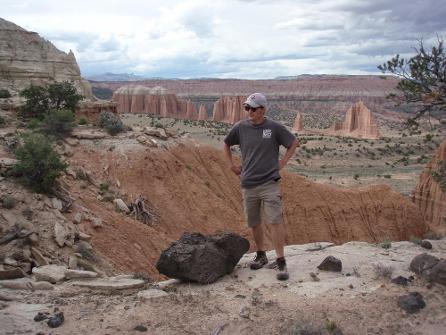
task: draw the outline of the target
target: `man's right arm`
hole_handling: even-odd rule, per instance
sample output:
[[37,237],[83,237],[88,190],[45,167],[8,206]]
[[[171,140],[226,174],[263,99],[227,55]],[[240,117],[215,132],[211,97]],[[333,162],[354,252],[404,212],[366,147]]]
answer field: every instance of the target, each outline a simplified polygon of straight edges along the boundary
[[224,150],[227,160],[230,164],[231,171],[235,174],[238,175],[242,174],[241,173],[241,166],[237,164],[234,164],[231,150],[230,146],[225,143],[224,144]]

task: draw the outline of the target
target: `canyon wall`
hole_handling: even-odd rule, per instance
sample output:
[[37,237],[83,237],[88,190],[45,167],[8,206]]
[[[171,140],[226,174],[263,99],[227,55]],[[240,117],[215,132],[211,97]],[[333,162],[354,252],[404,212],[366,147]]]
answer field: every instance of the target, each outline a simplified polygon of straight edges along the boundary
[[194,105],[191,100],[178,99],[176,95],[171,93],[168,93],[166,89],[159,87],[150,88],[138,85],[137,86],[127,85],[128,86],[123,86],[114,92],[112,99],[112,101],[116,101],[118,113],[146,113],[162,117],[168,117],[184,119],[197,120],[198,116]]

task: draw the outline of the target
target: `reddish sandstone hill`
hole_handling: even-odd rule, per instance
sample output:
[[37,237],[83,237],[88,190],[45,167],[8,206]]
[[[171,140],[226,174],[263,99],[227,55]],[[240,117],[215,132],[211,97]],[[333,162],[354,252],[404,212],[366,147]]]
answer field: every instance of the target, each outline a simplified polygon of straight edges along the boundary
[[[444,187],[446,187],[446,138],[440,146],[433,158],[428,164],[422,173],[414,194],[413,199],[415,203],[419,207],[424,218],[432,230],[441,234],[446,234],[446,193]],[[441,183],[443,183],[443,190],[441,184]]]
[[[140,272],[144,270],[156,275],[154,264],[161,250],[185,231],[195,231],[210,233],[221,230],[232,230],[251,240],[250,233],[244,224],[238,178],[230,171],[221,152],[209,147],[185,143],[176,144],[168,148],[148,148],[128,139],[120,139],[118,145],[104,141],[94,145],[86,143],[78,146],[70,160],[73,169],[81,168],[90,172],[97,187],[80,188],[79,182],[67,180],[72,196],[76,196],[76,203],[88,209],[104,220],[104,227],[96,231],[87,225],[82,228],[93,235],[92,246],[118,270]],[[317,184],[297,175],[284,172],[283,185],[285,207],[285,221],[288,233],[287,244],[297,244],[318,241],[332,241],[338,243],[354,240],[377,242],[385,240],[406,240],[413,236],[421,236],[427,229],[416,205],[386,186],[373,186],[351,190]],[[122,198],[128,201],[141,194],[146,198],[149,206],[159,217],[152,228],[115,211],[112,204],[97,200],[98,184],[107,182],[122,194]]]
[[247,98],[244,96],[222,96],[214,103],[213,112],[213,120],[216,121],[228,122],[233,124],[243,119],[248,119],[248,114],[243,108],[243,103]]

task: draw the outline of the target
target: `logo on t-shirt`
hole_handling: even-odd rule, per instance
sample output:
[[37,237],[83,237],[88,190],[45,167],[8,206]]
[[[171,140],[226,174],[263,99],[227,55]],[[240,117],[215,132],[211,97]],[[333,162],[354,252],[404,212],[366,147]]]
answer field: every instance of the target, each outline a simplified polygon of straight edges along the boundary
[[272,130],[270,129],[263,129],[263,138],[271,138],[272,132]]

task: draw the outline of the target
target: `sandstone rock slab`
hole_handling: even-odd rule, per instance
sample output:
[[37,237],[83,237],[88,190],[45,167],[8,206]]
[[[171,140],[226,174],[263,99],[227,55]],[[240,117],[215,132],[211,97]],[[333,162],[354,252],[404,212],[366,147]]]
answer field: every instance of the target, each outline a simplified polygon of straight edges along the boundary
[[66,278],[71,279],[91,278],[95,278],[99,276],[98,275],[96,272],[79,270],[69,269],[65,271],[65,274]]
[[125,213],[129,213],[130,211],[128,207],[122,199],[118,198],[119,199],[114,199],[113,203],[114,203],[116,208],[120,211]]
[[65,278],[65,273],[67,269],[65,266],[53,265],[44,265],[46,266],[36,267],[35,266],[32,270],[32,274],[33,273],[37,281],[47,281],[51,283],[57,283],[63,281]]
[[84,281],[77,281],[72,283],[73,285],[83,287],[94,289],[115,290],[130,289],[143,287],[145,285],[145,281],[140,279],[136,279],[125,277],[119,276],[114,277],[110,277]]

